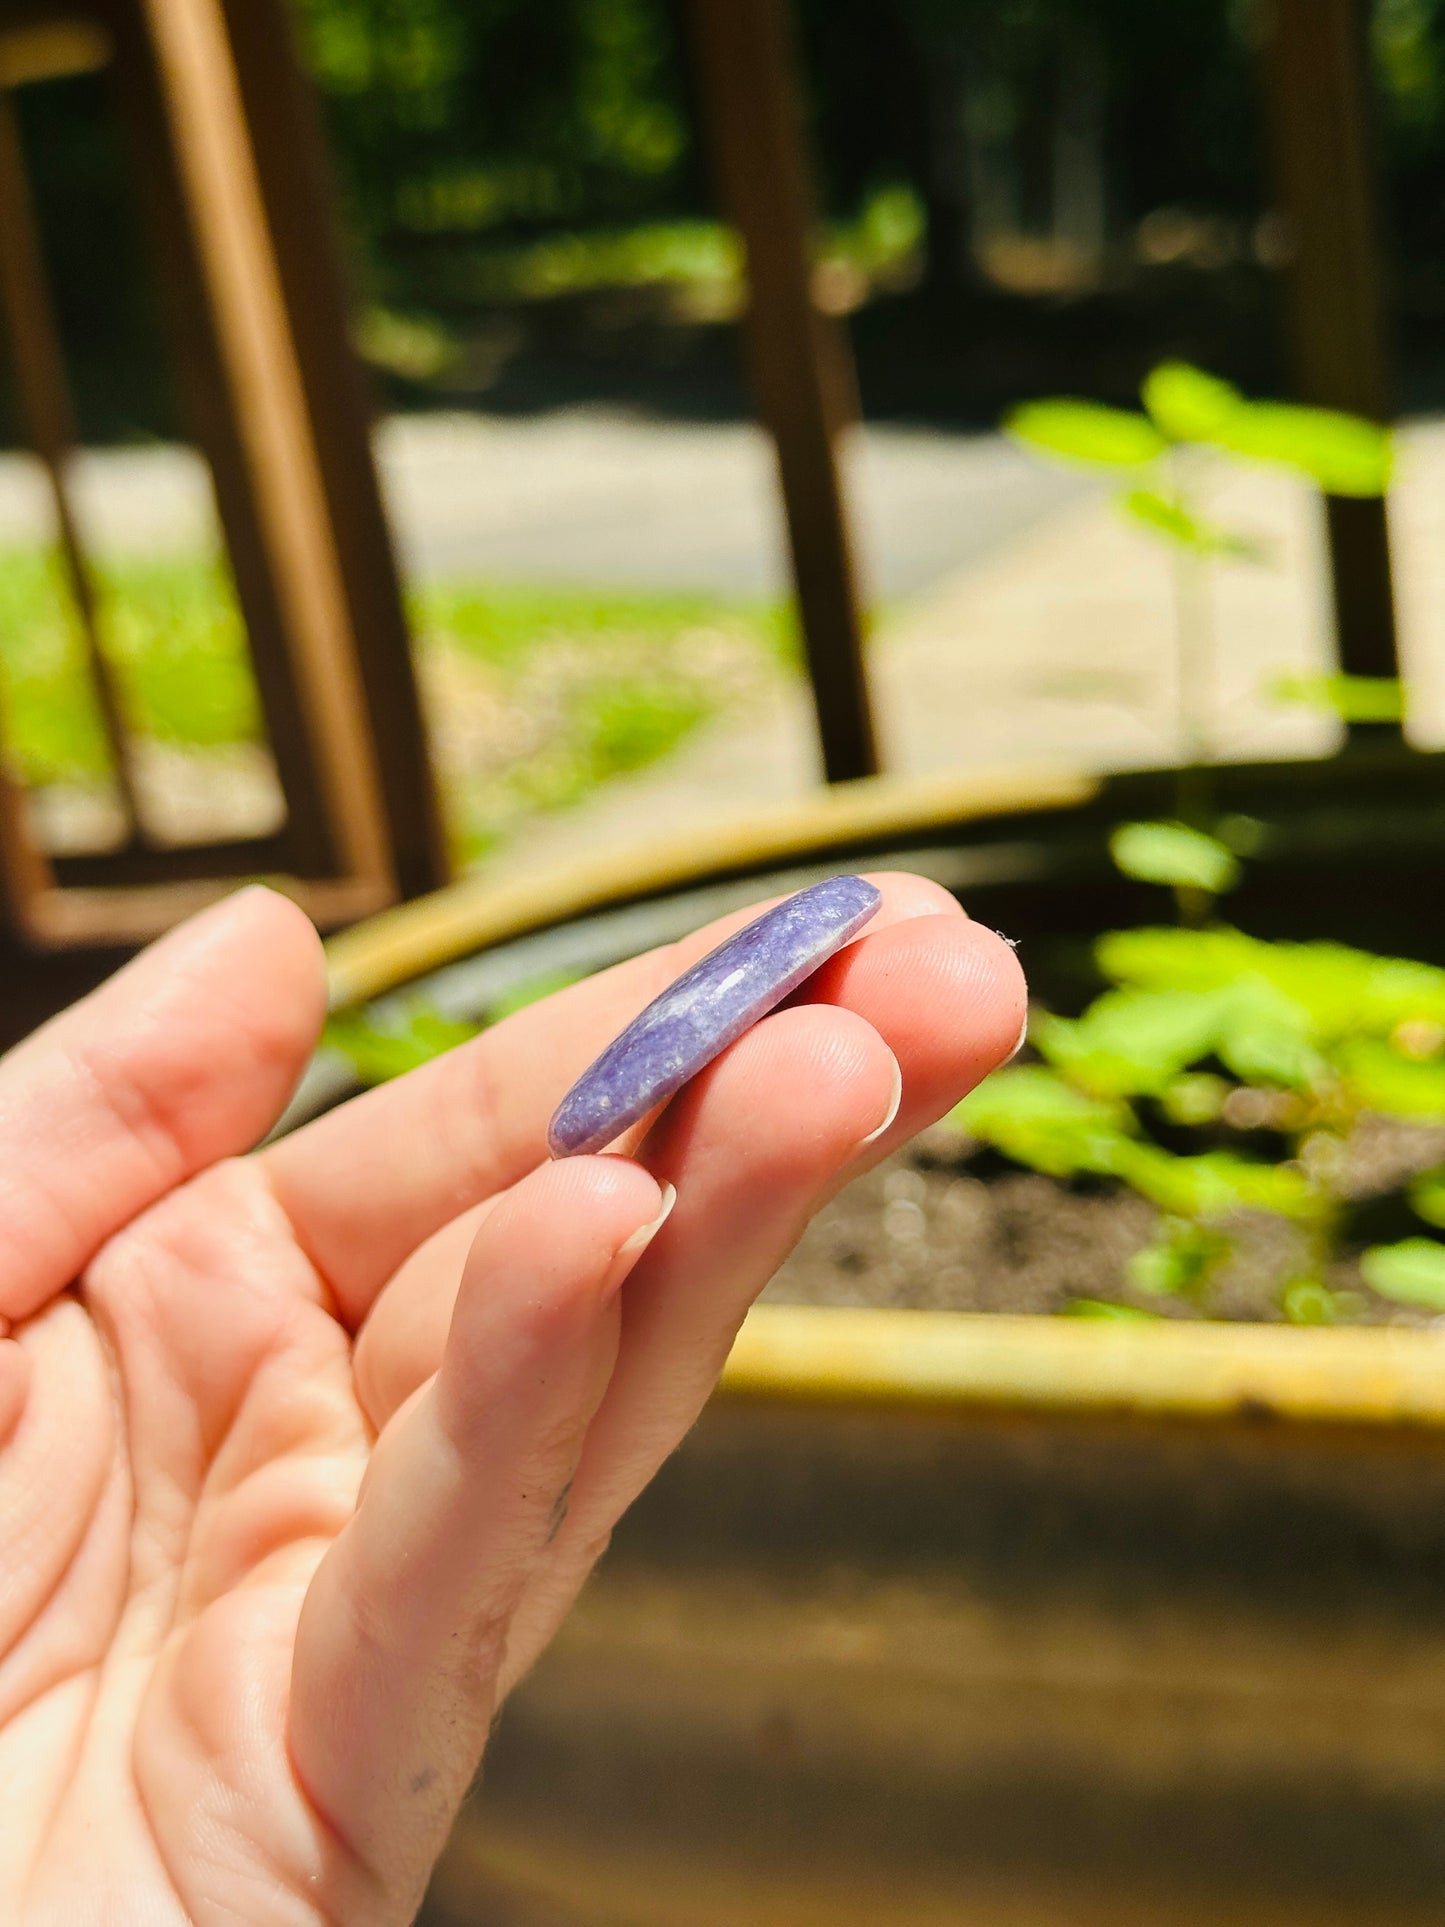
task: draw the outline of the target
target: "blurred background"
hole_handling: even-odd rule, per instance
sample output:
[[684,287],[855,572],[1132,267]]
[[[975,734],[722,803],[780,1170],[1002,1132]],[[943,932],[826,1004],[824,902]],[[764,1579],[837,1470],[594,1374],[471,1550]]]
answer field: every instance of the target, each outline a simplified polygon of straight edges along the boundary
[[[664,0],[295,0],[293,31],[322,108],[351,305],[349,327],[379,405],[375,444],[456,864],[507,867],[612,842],[664,816],[680,826],[807,789],[818,774],[773,473],[739,355],[743,251],[720,213],[684,10]],[[852,343],[861,429],[839,436],[855,527],[882,762],[905,774],[1064,757],[1106,767],[1166,761],[1174,747],[1167,574],[1143,533],[1123,527],[1091,476],[1037,463],[996,433],[1002,414],[1024,398],[1063,390],[1129,406],[1152,365],[1181,356],[1262,395],[1299,395],[1282,293],[1294,242],[1270,154],[1261,8],[1235,0],[800,1],[790,24],[818,214],[812,296]],[[156,835],[232,835],[274,823],[281,810],[204,462],[197,456],[111,71],[101,64],[17,88],[14,103],[75,420],[74,508],[103,591],[110,653]],[[1445,217],[1438,185],[1445,144],[1445,12],[1432,0],[1377,0],[1367,18],[1368,106],[1388,408],[1411,421],[1393,514],[1402,642],[1418,669],[1417,734],[1437,729],[1430,478],[1442,455],[1428,415],[1445,400]],[[52,852],[85,851],[119,834],[104,745],[55,569],[51,504],[31,458],[13,385],[0,383],[0,624],[12,755]],[[1308,754],[1332,742],[1329,719],[1284,711],[1262,694],[1270,675],[1324,664],[1330,623],[1317,503],[1297,480],[1224,473],[1217,485],[1269,550],[1268,567],[1225,567],[1218,754]]]

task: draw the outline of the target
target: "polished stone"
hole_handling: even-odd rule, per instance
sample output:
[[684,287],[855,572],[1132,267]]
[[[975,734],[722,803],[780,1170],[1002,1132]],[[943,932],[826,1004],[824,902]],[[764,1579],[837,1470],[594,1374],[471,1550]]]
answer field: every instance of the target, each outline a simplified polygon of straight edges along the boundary
[[859,876],[839,876],[799,891],[723,942],[662,992],[605,1050],[571,1088],[552,1118],[547,1138],[554,1158],[598,1151],[678,1089],[841,949],[872,917],[881,899],[878,890]]

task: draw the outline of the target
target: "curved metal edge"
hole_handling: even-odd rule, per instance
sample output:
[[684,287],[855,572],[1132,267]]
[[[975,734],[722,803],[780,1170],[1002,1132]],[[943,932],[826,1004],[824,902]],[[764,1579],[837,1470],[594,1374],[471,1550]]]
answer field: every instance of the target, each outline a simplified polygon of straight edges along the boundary
[[1100,779],[1059,769],[1012,770],[995,774],[910,780],[871,778],[836,786],[793,803],[727,822],[710,831],[651,842],[563,865],[539,874],[497,882],[482,874],[376,916],[329,941],[328,958],[333,1009],[366,1002],[470,952],[563,920],[691,882],[767,868],[770,864],[878,838],[898,837],[990,816],[1067,810],[1090,802],[1100,789]]
[[1412,1429],[1445,1427],[1445,1329],[1321,1329],[1186,1321],[1126,1323],[1002,1315],[762,1304],[749,1313],[722,1376],[724,1395],[789,1402],[859,1403],[898,1408],[1004,1408],[1084,1415],[1116,1414],[1254,1424],[1264,1421]]

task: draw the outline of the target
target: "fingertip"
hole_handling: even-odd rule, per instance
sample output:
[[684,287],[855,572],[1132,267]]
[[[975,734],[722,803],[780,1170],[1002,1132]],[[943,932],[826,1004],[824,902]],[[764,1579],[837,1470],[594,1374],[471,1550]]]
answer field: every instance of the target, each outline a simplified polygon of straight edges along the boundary
[[932,880],[912,872],[898,871],[867,871],[860,874],[883,893],[883,901],[867,929],[873,932],[895,923],[923,917],[944,916],[958,920],[964,919],[965,911],[950,890]]
[[671,1210],[664,1184],[631,1157],[595,1153],[543,1164],[511,1190],[481,1223],[468,1251],[453,1326],[495,1329],[499,1319],[512,1324],[519,1343],[550,1342],[552,1336],[579,1317],[586,1317],[609,1297]]
[[976,985],[980,1051],[995,1064],[1004,1062],[1021,1048],[1028,1017],[1028,989],[1025,974],[1013,944],[998,931],[968,921],[964,953],[971,968],[963,973]]
[[706,1145],[732,1143],[741,1159],[766,1146],[769,1166],[795,1168],[795,1181],[806,1184],[851,1152],[891,1109],[899,1068],[893,1053],[874,1027],[854,1010],[825,1002],[781,1007],[747,1032],[675,1097],[648,1135],[644,1148],[650,1164],[674,1173]]
[[242,932],[267,932],[269,939],[322,957],[320,937],[303,909],[283,893],[263,883],[249,883],[183,920],[149,946],[142,956],[164,954],[172,965],[190,962],[235,944]]
[[908,1115],[948,1105],[1007,1057],[1015,1047],[1027,1013],[1027,988],[1020,962],[1008,942],[987,927],[966,918],[922,917],[906,920],[863,938],[822,970],[807,989],[810,1000],[849,1009],[868,1021],[895,1053],[904,1070]]
[[656,1216],[663,1206],[663,1186],[641,1163],[629,1156],[612,1153],[597,1153],[555,1160],[539,1167],[536,1175],[538,1195],[534,1208],[539,1216],[584,1217],[602,1243],[609,1243],[613,1251]]

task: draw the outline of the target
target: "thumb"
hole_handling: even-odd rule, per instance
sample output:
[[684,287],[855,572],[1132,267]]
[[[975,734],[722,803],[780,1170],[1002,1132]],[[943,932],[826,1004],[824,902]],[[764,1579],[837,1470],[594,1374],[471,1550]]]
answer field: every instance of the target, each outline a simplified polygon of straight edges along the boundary
[[539,1168],[509,1192],[483,1222],[469,1253],[440,1370],[393,1417],[379,1438],[354,1515],[315,1572],[298,1625],[290,1710],[290,1752],[305,1793],[380,1890],[394,1901],[417,1901],[481,1755],[495,1703],[510,1621],[532,1571],[562,1518],[568,1486],[589,1424],[610,1379],[619,1335],[616,1292],[673,1202],[641,1166],[619,1157],[580,1157]]

